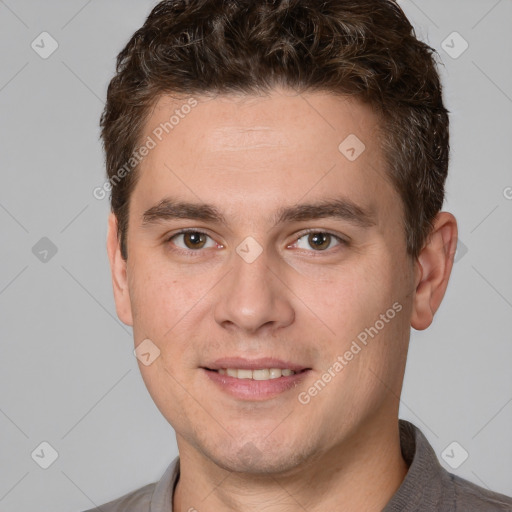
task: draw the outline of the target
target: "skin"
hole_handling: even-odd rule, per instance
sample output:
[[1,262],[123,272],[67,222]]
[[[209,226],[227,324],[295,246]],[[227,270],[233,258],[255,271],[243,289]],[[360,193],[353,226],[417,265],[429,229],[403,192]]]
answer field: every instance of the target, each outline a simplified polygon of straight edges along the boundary
[[[156,405],[175,430],[180,456],[180,477],[174,496],[174,510],[276,511],[335,511],[342,502],[344,511],[380,511],[395,493],[408,472],[399,445],[398,410],[411,328],[427,329],[443,298],[451,272],[457,239],[457,223],[452,213],[439,212],[431,236],[416,261],[407,254],[402,223],[403,210],[399,196],[386,177],[384,158],[378,143],[378,120],[371,108],[355,100],[318,92],[299,95],[277,88],[267,95],[204,97],[147,156],[140,166],[140,178],[131,197],[127,239],[128,261],[121,259],[115,215],[109,215],[108,248],[117,313],[122,322],[133,327],[135,345],[149,337],[161,353],[148,367],[138,362],[142,376]],[[201,366],[218,358],[230,356],[259,357],[270,356],[311,367],[303,383],[269,400],[241,400],[228,395],[209,380]],[[343,219],[325,218],[274,225],[270,218],[279,207],[343,196],[374,212],[376,225],[363,228]],[[225,224],[177,218],[143,226],[142,213],[171,195],[185,201],[214,204],[226,218]],[[298,401],[299,393],[308,390],[366,328],[371,326],[397,301],[403,308],[306,406]],[[161,97],[147,122],[143,139],[187,100]],[[349,134],[356,134],[367,148],[355,161],[349,161],[337,148]],[[349,239],[348,246],[333,240],[323,251],[308,241],[307,228]],[[248,235],[258,241],[263,252],[249,264],[235,250]],[[202,249],[191,249],[190,239],[171,236],[182,228],[196,228],[210,236]]]

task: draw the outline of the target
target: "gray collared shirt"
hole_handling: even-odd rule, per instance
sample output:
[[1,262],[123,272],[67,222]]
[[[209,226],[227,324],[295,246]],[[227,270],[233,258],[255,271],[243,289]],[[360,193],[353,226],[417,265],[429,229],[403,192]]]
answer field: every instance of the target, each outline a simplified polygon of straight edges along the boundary
[[[409,421],[399,420],[401,449],[403,457],[409,467],[408,472],[401,485],[382,512],[491,512],[500,511],[512,512],[512,498],[483,488],[448,472],[441,466],[433,449],[421,431]],[[172,512],[173,492],[179,477],[179,457],[175,457],[159,481],[145,486],[108,503],[84,512]]]

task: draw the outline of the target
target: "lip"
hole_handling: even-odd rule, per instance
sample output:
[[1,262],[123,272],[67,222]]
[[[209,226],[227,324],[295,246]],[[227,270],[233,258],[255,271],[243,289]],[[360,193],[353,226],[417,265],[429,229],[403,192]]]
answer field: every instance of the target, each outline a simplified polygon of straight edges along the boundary
[[[219,359],[202,367],[201,370],[208,380],[225,393],[240,400],[251,401],[262,401],[274,398],[298,386],[309,374],[312,369],[302,365],[273,358],[260,358],[250,360],[238,357],[231,357]],[[264,368],[271,368],[290,369],[297,373],[291,375],[263,381],[249,379],[241,379],[219,374],[216,370],[223,368],[246,369],[254,370]]]
[[202,368],[213,370],[218,370],[223,368],[242,369],[248,369],[253,370],[267,368],[290,369],[297,373],[310,368],[299,364],[270,357],[254,359],[248,359],[240,357],[225,357],[204,365]]

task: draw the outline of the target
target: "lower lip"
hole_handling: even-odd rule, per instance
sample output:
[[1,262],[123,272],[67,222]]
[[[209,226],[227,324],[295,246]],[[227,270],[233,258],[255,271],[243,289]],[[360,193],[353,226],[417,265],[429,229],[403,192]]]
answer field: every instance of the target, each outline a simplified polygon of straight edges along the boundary
[[238,399],[259,401],[269,399],[296,387],[305,379],[310,370],[306,370],[289,376],[284,376],[274,379],[266,380],[240,379],[220,374],[216,371],[202,369],[206,376],[218,386],[221,390]]

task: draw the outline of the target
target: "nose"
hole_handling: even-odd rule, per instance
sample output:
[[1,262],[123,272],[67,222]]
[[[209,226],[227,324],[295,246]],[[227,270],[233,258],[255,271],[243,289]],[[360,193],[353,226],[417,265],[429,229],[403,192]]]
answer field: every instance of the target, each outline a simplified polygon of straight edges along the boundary
[[290,325],[294,320],[296,314],[290,298],[294,296],[278,275],[277,269],[273,268],[270,259],[264,250],[254,261],[248,262],[235,253],[233,257],[233,266],[222,286],[217,289],[219,296],[215,303],[215,320],[221,327],[231,330],[240,330],[248,334],[254,334],[263,331],[271,332]]

